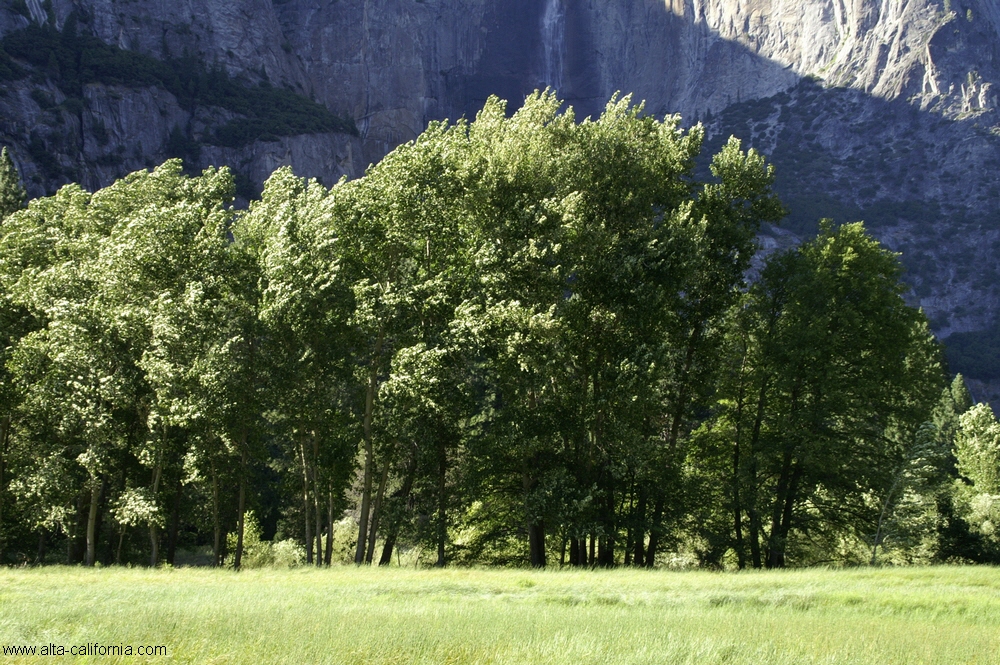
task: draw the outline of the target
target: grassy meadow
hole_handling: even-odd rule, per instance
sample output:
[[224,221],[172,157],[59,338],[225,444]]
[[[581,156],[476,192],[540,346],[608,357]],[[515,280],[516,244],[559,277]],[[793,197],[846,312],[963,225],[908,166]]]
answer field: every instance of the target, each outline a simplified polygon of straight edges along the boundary
[[203,569],[94,569],[52,567],[0,570],[0,645],[166,645],[167,656],[139,657],[89,656],[2,656],[4,663],[166,663],[233,664],[289,663],[386,664],[546,663],[574,665],[628,663],[835,664],[1000,663],[1000,569],[985,567],[904,568],[727,573],[612,570],[582,571],[359,569],[355,568],[231,571]]

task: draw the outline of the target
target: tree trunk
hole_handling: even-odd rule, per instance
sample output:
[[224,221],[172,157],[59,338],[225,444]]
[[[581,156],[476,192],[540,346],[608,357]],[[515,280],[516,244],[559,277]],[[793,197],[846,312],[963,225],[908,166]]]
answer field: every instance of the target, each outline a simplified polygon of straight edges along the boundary
[[73,522],[71,532],[67,532],[67,565],[72,565],[83,561],[83,557],[79,557],[80,533],[81,528],[85,529],[86,519],[83,514],[85,499],[86,487],[76,495],[75,514],[76,519]]
[[762,554],[760,544],[761,522],[759,514],[752,506],[749,511],[749,515],[751,562],[752,566],[756,569],[762,569]]
[[[417,467],[417,451],[416,446],[413,446],[402,488],[393,496],[405,504],[410,495],[415,478]],[[391,559],[400,524],[401,516],[397,513],[393,518],[387,533],[379,563],[380,567],[391,563]]]
[[313,500],[315,512],[316,540],[316,566],[323,566],[322,529],[322,525],[323,519],[320,501],[320,491],[318,481],[319,443],[319,439],[314,430],[311,434],[313,443],[312,458],[312,469],[311,473],[313,489]]
[[[159,561],[159,538],[158,527],[152,520],[149,525],[149,531],[151,546],[150,567],[156,567]],[[158,502],[159,489],[162,473],[162,452],[160,452],[158,461],[154,473],[153,485],[152,490],[153,500]]]
[[743,410],[745,401],[744,374],[746,370],[747,354],[746,346],[744,351],[739,372],[739,387],[737,397],[733,451],[732,482],[732,488],[733,502],[732,506],[735,542],[735,548],[737,555],[738,570],[745,569],[746,561],[742,520],[742,514],[743,510],[740,495],[741,467],[741,439],[743,419]]
[[[108,512],[108,508],[109,482],[105,477],[102,481],[100,497],[98,505],[98,511],[95,529],[95,542],[102,540],[104,521]],[[103,557],[97,557],[95,552],[95,561],[101,561],[104,566],[111,562],[111,543],[114,536],[110,534],[105,542]]]
[[330,567],[332,558],[333,533],[334,515],[334,494],[333,496],[332,485],[328,493],[328,527],[326,540],[325,559],[325,565]]
[[[127,531],[127,525],[121,524],[118,533],[115,533],[113,529],[109,529],[108,539],[109,555],[110,560],[116,565],[121,565],[122,551],[125,534]],[[119,494],[123,492],[127,489],[127,482],[126,473],[123,472],[118,475],[117,490]]]
[[[688,339],[684,361],[679,374],[679,381],[673,401],[673,409],[670,419],[671,424],[667,434],[668,452],[672,458],[676,451],[679,441],[685,413],[687,412],[689,397],[691,391],[690,380],[696,358],[698,345],[702,335],[702,323],[698,322],[694,326]],[[655,500],[653,518],[650,528],[650,535],[644,563],[647,568],[654,567],[655,557],[659,544],[662,528],[661,522],[665,505],[665,501],[661,490]]]
[[305,534],[305,542],[307,558],[307,564],[313,564],[313,543],[311,527],[311,517],[312,511],[309,498],[309,475],[304,443],[301,436],[299,438],[299,452],[302,471],[303,483],[303,490],[302,499]]
[[354,562],[359,565],[365,562],[366,547],[365,549],[371,500],[373,465],[372,419],[377,386],[379,361],[383,339],[383,333],[380,328],[377,338],[375,352],[372,358],[372,365],[369,375],[368,385],[366,390],[365,409],[363,421],[363,434],[365,454],[362,499],[359,517],[359,527]]
[[613,536],[608,534],[603,534],[598,541],[598,565],[604,568],[609,568],[614,567],[615,563],[614,558],[614,543]]
[[316,526],[315,543],[315,560],[316,566],[323,567],[323,540],[324,528],[322,509],[320,505],[318,496],[314,495],[314,507],[316,515],[315,522]]
[[889,505],[902,478],[903,472],[901,468],[894,476],[894,482],[884,500],[881,509],[873,542],[872,553],[870,560],[870,566],[875,566],[877,562],[877,549],[882,539],[882,529],[884,520],[887,514]]
[[532,567],[541,568],[546,567],[545,534],[544,523],[541,519],[528,524],[529,536],[529,551],[530,563]]
[[790,500],[794,500],[795,487],[800,466],[794,459],[795,453],[794,424],[797,418],[803,372],[796,372],[797,377],[791,391],[789,408],[785,430],[785,442],[783,451],[781,468],[772,507],[771,528],[768,540],[767,564],[768,568],[783,568],[785,564],[784,557],[786,547],[785,536],[782,532],[782,521],[784,512],[792,510],[790,505],[786,506]]
[[615,520],[615,507],[614,490],[609,472],[608,477],[603,519],[603,532],[599,540],[598,564],[602,567],[609,568],[615,566],[615,538],[617,531],[617,526]]
[[636,523],[633,536],[634,541],[633,548],[634,548],[632,560],[633,565],[637,567],[643,567],[645,559],[644,557],[645,535],[645,521],[647,506],[647,491],[644,483],[639,490],[638,504],[636,510]]
[[382,469],[372,511],[367,547],[365,555],[365,564],[372,564],[375,549],[380,518],[385,489],[387,482],[389,470],[388,458],[383,461]]
[[632,560],[637,527],[636,512],[636,497],[637,489],[633,473],[633,478],[629,494],[629,503],[627,511],[626,524],[626,537],[624,549],[624,559],[623,564],[626,568],[632,566]]
[[794,504],[797,498],[798,485],[802,474],[802,468],[801,463],[796,462],[794,465],[788,491],[785,498],[780,527],[780,555],[777,561],[777,567],[785,567],[785,554],[787,542],[793,516]]
[[391,557],[394,549],[395,543],[397,537],[398,525],[394,524],[386,535],[382,551],[379,562],[379,566],[385,566],[391,564]]
[[2,565],[4,560],[5,546],[4,530],[3,526],[4,512],[4,504],[6,485],[6,468],[9,445],[10,417],[5,415],[0,421],[0,565]]
[[149,526],[149,535],[151,543],[150,566],[154,567],[158,564],[159,550],[159,537],[157,525],[151,523]]
[[674,410],[672,415],[668,441],[671,451],[675,450],[678,442],[683,418],[688,406],[689,394],[691,390],[690,381],[690,376],[693,369],[698,345],[702,334],[702,322],[698,321],[694,327],[688,340],[684,363],[681,370],[679,384],[675,397]]
[[530,476],[527,465],[522,472],[522,478],[525,500],[526,521],[529,549],[529,562],[532,567],[545,567],[545,538],[543,521],[531,515],[531,510],[528,504],[528,498],[535,485],[535,481]]
[[221,551],[221,530],[220,507],[220,493],[218,476],[214,460],[213,459],[211,466],[213,488],[212,499],[213,521],[213,566],[218,567],[222,564]]
[[652,568],[655,563],[655,558],[659,544],[660,536],[662,530],[661,523],[665,502],[662,493],[657,492],[649,535],[649,541],[644,560],[645,567]]
[[167,562],[172,566],[174,565],[178,538],[180,513],[180,507],[182,495],[182,479],[179,475],[175,487],[174,499],[172,504],[170,528],[168,538]]
[[792,444],[786,444],[772,508],[771,527],[768,542],[768,568],[779,568],[784,566],[784,545],[781,534],[781,524],[782,514],[789,491],[792,474]]
[[447,451],[443,439],[442,440],[439,447],[438,489],[438,514],[436,534],[437,544],[437,560],[435,566],[440,567],[445,566],[445,548],[447,536],[446,508],[447,504],[446,487],[447,459]]
[[747,511],[749,516],[751,561],[752,566],[756,569],[761,569],[763,564],[760,542],[761,538],[761,519],[757,507],[758,502],[757,453],[760,434],[765,413],[769,386],[769,381],[765,378],[760,388],[750,442],[748,470],[748,482]]
[[120,566],[121,562],[121,557],[125,535],[127,530],[127,526],[122,525],[118,540],[117,546],[115,554],[115,564]]
[[[354,562],[359,565],[364,563],[365,547],[367,540],[370,505],[371,500],[373,455],[370,439],[366,436],[365,449],[364,476],[363,480],[362,499],[359,514],[358,534]],[[367,425],[368,418],[366,416],[365,421]]]
[[96,525],[101,488],[102,483],[98,482],[96,478],[91,478],[91,496],[87,521],[86,534],[86,556],[85,565],[89,567],[93,566],[95,562],[96,542]]
[[733,451],[733,511],[735,542],[738,564],[738,569],[742,571],[745,567],[745,555],[743,538],[742,515],[742,506],[740,500],[739,486],[740,466],[740,454],[738,436],[737,441],[734,446]]
[[234,569],[238,571],[241,567],[242,563],[245,520],[246,479],[247,471],[247,436],[245,432],[241,435],[241,446],[242,450],[241,455],[240,476],[238,500],[237,535],[237,539],[236,550],[234,556]]
[[39,536],[38,545],[35,562],[38,565],[43,565],[45,561],[46,549],[46,533],[44,528],[39,529]]

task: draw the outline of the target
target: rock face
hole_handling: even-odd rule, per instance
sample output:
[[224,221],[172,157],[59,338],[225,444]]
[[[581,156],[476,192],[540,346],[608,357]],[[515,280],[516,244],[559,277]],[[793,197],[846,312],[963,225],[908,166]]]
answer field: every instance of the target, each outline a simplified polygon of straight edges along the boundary
[[0,2],[0,36],[22,30],[32,21],[62,28],[73,13],[80,28],[115,46],[164,59],[192,55],[253,85],[262,80],[287,87],[355,120],[359,136],[337,133],[262,138],[242,147],[212,146],[210,128],[234,116],[220,108],[190,109],[163,88],[90,84],[84,86],[82,107],[66,103],[61,90],[37,70],[31,77],[0,83],[0,143],[11,145],[34,196],[73,178],[94,189],[131,170],[156,164],[167,156],[174,128],[187,126],[189,140],[201,143],[188,157],[193,166],[232,164],[252,191],[277,165],[290,164],[301,174],[332,182],[342,175],[356,176],[395,146],[418,135],[430,120],[473,115],[489,95],[496,94],[516,105],[531,90],[551,85],[583,116],[598,114],[613,92],[632,93],[653,114],[682,113],[686,121],[704,120],[714,141],[734,133],[772,157],[778,169],[778,186],[792,213],[787,229],[802,236],[820,216],[867,219],[878,237],[903,254],[915,302],[924,306],[941,336],[994,328],[1000,302],[996,249],[1000,244],[1000,119],[996,113],[1000,63],[1000,5],[994,0],[379,0],[47,0]]
[[[590,0],[170,0],[51,0],[51,18],[32,0],[28,13],[61,27],[72,11],[85,19],[87,28],[108,43],[163,58],[191,53],[254,81],[264,76],[298,90],[355,119],[361,132],[363,157],[374,161],[400,142],[416,137],[429,120],[474,113],[491,93],[516,103],[534,88],[552,85],[584,115],[599,112],[612,93],[619,90],[646,101],[649,112],[699,117],[741,101],[771,96],[794,85],[803,76],[820,76],[828,86],[849,87],[881,99],[897,100],[950,117],[994,108],[1000,38],[1000,7],[992,0]],[[0,9],[0,34],[22,28],[30,19],[7,5]]]

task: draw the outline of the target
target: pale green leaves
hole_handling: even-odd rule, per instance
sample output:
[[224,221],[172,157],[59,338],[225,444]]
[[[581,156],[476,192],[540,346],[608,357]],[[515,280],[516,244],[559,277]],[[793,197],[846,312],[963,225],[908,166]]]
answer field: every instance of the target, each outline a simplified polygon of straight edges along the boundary
[[959,471],[971,484],[960,482],[956,484],[956,498],[966,519],[973,529],[995,548],[1000,545],[1000,426],[988,404],[980,403],[972,407],[959,417],[960,427],[955,437],[955,450]]
[[119,524],[128,526],[151,525],[163,526],[164,518],[149,488],[128,489],[117,498],[111,513]]
[[989,405],[981,403],[976,405],[960,416],[960,429],[956,436],[955,442],[959,468],[962,474],[971,480],[977,493],[1000,495],[1000,427]]

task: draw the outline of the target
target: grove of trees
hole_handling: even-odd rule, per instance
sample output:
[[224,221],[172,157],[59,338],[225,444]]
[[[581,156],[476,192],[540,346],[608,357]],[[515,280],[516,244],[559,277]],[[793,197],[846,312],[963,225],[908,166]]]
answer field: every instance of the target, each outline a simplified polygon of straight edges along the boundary
[[472,122],[436,123],[358,178],[328,188],[279,168],[247,211],[233,209],[234,179],[226,168],[188,177],[177,159],[91,194],[72,184],[28,205],[6,152],[0,171],[0,562],[173,563],[180,550],[206,549],[214,565],[254,565],[269,538],[313,562],[389,563],[403,551],[427,563],[602,566],[694,564],[743,568],[812,564],[996,560],[1000,535],[1000,429],[987,405],[972,406],[960,377],[947,386],[939,350],[921,313],[904,304],[899,262],[858,225],[822,225],[818,237],[752,268],[759,226],[783,217],[764,158],[731,139],[711,160],[711,179],[695,178],[704,131],[648,116],[628,98],[612,100],[599,119],[578,121],[552,93],[535,93],[513,114],[492,98]]

